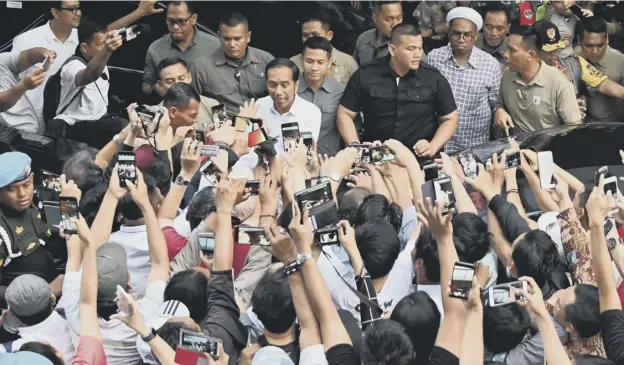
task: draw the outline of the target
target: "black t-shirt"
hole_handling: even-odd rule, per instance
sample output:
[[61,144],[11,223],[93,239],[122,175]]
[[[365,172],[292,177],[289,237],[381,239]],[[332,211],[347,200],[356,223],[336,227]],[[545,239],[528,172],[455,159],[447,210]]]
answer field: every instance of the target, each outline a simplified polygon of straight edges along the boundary
[[329,365],[360,365],[361,363],[360,356],[355,350],[353,346],[349,344],[339,344],[327,350],[326,354],[326,358]]
[[428,365],[459,365],[459,358],[447,350],[441,347],[435,346],[432,350],[429,361]]
[[611,310],[600,313],[601,332],[607,357],[618,365],[624,364],[624,315],[621,310]]

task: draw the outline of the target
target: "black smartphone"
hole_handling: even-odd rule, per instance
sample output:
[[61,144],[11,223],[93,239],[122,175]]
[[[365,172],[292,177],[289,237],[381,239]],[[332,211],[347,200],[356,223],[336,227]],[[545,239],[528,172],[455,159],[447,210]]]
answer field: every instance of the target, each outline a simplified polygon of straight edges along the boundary
[[200,248],[203,254],[208,257],[212,257],[214,255],[215,243],[214,232],[199,232],[197,236]]
[[53,226],[58,227],[62,221],[62,217],[60,207],[60,202],[54,201],[43,201],[42,203],[45,220],[46,223]]
[[281,125],[283,143],[285,152],[288,153],[295,150],[301,136],[300,135],[299,126],[297,122],[291,122],[289,123],[285,123]]
[[214,360],[219,359],[220,354],[219,351],[219,345],[223,342],[219,339],[207,336],[201,333],[189,331],[183,329],[180,333],[180,340],[179,345],[184,348],[203,353],[208,353]]
[[222,173],[216,164],[214,164],[212,160],[209,160],[200,167],[200,171],[202,174],[208,181],[212,186],[216,187],[221,178]]
[[388,147],[384,146],[374,146],[370,148],[370,162],[374,164],[379,164],[392,161],[396,159],[396,157],[392,151]]
[[438,178],[439,176],[439,166],[436,162],[432,164],[426,165],[423,167],[423,171],[425,176],[425,181],[430,181]]
[[594,180],[594,186],[598,187],[600,178],[601,175],[605,175],[605,178],[608,172],[608,168],[607,166],[603,166],[595,173]]
[[41,170],[41,174],[40,183],[43,188],[46,188],[60,193],[61,191],[61,187],[60,176],[58,175],[45,170]]
[[324,228],[322,228],[314,232],[315,236],[315,241],[318,246],[334,245],[339,243],[338,229],[342,229],[342,227],[336,226],[331,226]]
[[252,195],[259,195],[260,184],[260,180],[248,180],[245,186],[245,189]]
[[455,298],[468,299],[468,294],[472,286],[472,280],[474,275],[475,269],[475,265],[468,263],[457,262],[459,263],[455,263],[452,274],[451,286],[449,296]]
[[79,219],[79,209],[77,200],[73,197],[67,197],[61,196],[59,200],[59,204],[61,216],[61,220],[63,224],[65,234],[77,234],[77,228],[71,219]]
[[306,210],[310,210],[315,207],[324,204],[328,202],[333,201],[333,196],[330,182],[326,181],[299,192],[295,193],[295,200],[299,207],[299,209],[302,214]]
[[334,201],[330,201],[326,203],[315,207],[311,211],[310,209],[309,218],[310,222],[312,226],[314,232],[324,227],[337,225],[339,221],[339,216],[337,207]]
[[158,129],[159,124],[161,115],[160,109],[151,106],[143,105],[139,105],[135,110],[140,119],[147,136],[153,135]]
[[454,194],[452,187],[451,179],[448,177],[443,177],[433,180],[434,195],[436,202],[441,201],[443,202],[443,207],[442,214],[444,215],[448,214],[450,209],[455,207],[456,202]]
[[235,228],[236,240],[237,244],[249,245],[270,246],[270,243],[266,237],[264,232],[264,228],[261,227],[245,226],[242,225]]
[[459,162],[462,168],[464,174],[467,178],[474,179],[478,176],[479,171],[478,170],[478,165],[475,157],[472,152],[466,152],[468,153],[463,153],[459,155]]
[[582,9],[580,6],[576,5],[572,5],[569,9],[570,11],[580,19],[586,18],[582,11]]
[[195,130],[195,140],[200,143],[204,144],[205,142],[205,132],[200,130]]
[[218,104],[218,105],[211,107],[211,111],[213,122],[215,126],[215,130],[220,128],[224,125],[226,124],[230,124],[231,126],[231,119],[229,118],[228,117],[226,108],[224,104]]
[[521,164],[521,162],[520,151],[509,154],[506,159],[505,169],[518,168]]
[[126,182],[129,181],[136,185],[136,158],[134,152],[118,152],[118,174],[121,187],[127,187]]
[[301,133],[301,135],[303,139],[304,146],[306,147],[306,151],[308,159],[309,160],[313,159],[312,158],[312,154],[314,153],[313,146],[313,136],[311,132],[305,131]]
[[371,162],[370,157],[370,145],[360,144],[356,144],[348,146],[358,149],[358,153],[354,161],[354,166],[356,166],[360,164],[367,164]]

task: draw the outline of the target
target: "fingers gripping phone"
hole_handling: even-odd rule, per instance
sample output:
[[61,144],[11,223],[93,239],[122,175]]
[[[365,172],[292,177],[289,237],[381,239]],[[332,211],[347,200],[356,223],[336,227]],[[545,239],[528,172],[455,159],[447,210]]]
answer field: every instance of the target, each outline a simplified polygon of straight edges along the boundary
[[327,181],[326,181],[299,192],[295,193],[295,200],[299,206],[299,209],[302,214],[305,211],[324,204],[334,199],[331,188],[331,184]]
[[292,122],[290,123],[285,123],[281,125],[283,143],[285,152],[288,153],[295,150],[300,139],[300,135],[299,126],[297,122]]
[[129,303],[130,297],[130,296],[121,286],[117,285],[116,290],[116,301],[119,309],[123,314],[127,316],[131,316],[133,313],[132,314],[132,309]]
[[79,209],[77,199],[73,197],[67,197],[61,196],[59,203],[61,215],[61,219],[63,226],[65,234],[77,234],[77,228],[72,220],[75,219],[79,219]]
[[466,299],[468,298],[468,294],[472,286],[472,281],[475,271],[475,265],[467,263],[457,262],[454,266],[452,276],[450,291],[449,296],[455,298]]
[[488,293],[488,303],[490,307],[494,307],[501,306],[509,304],[514,303],[519,300],[523,300],[525,298],[523,296],[516,293],[512,288],[517,289],[521,289],[526,292],[528,285],[526,281],[517,281],[514,282],[496,285],[489,288]]
[[214,256],[215,242],[214,232],[201,232],[197,234],[200,249],[205,256],[210,257]]
[[340,244],[339,243],[338,229],[344,229],[343,227],[337,226],[329,226],[331,227],[322,228],[316,231],[315,232],[315,239],[316,243],[320,246]]
[[375,146],[370,148],[370,162],[374,164],[380,164],[384,162],[388,162],[392,161],[396,158],[394,154],[388,147],[384,146]]
[[468,152],[459,155],[459,162],[466,177],[471,179],[475,179],[478,175],[478,165],[475,157],[472,152]]
[[122,187],[127,187],[126,181],[129,181],[134,184],[136,184],[136,160],[134,152],[119,152],[118,157],[118,173],[120,185]]
[[555,187],[555,181],[554,177],[555,169],[552,152],[550,151],[542,151],[538,153],[538,165],[539,173],[540,185],[542,189],[551,189]]
[[270,243],[266,237],[264,232],[264,228],[260,227],[244,226],[238,226],[235,230],[236,238],[236,242],[239,244],[247,245],[270,246]]
[[[209,354],[213,359],[218,360],[220,356],[219,347],[223,342],[219,339],[207,336],[201,333],[189,331],[183,329],[180,333],[179,348],[185,349],[195,353],[198,355]],[[197,358],[193,359],[188,359],[188,356],[180,356],[176,350],[176,355],[175,362],[181,365],[196,365],[198,362]]]

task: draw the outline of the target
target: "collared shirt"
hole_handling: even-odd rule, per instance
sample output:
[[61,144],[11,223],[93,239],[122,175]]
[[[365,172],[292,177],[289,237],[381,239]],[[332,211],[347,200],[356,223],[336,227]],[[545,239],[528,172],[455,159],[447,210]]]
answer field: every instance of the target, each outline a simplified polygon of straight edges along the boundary
[[488,141],[492,115],[496,109],[501,78],[502,74],[499,64],[496,59],[478,48],[474,47],[466,65],[458,65],[453,55],[452,48],[448,45],[434,50],[429,54],[429,64],[439,69],[449,82],[459,111],[459,125],[453,137],[447,143],[444,150],[448,153],[454,153],[484,143]]
[[145,295],[147,280],[151,269],[147,229],[145,225],[133,226],[128,226],[122,225],[119,231],[112,233],[108,242],[113,242],[119,244],[125,249],[127,256],[127,265],[131,280],[132,294],[139,297]]
[[[588,116],[592,122],[622,122],[624,119],[624,100],[611,97],[604,94],[600,93],[596,89],[592,90],[588,90],[589,95],[588,102]],[[597,69],[606,75],[613,81],[624,86],[624,54],[610,47],[608,47],[603,58],[597,63],[592,65]]]
[[61,72],[61,94],[57,112],[66,107],[62,114],[56,116],[55,118],[64,120],[68,125],[73,125],[77,122],[97,120],[101,118],[107,113],[108,101],[108,95],[110,84],[110,75],[107,67],[104,68],[102,76],[98,77],[97,80],[86,85],[80,95],[72,101],[72,99],[79,91],[81,87],[76,86],[76,77],[79,72],[87,67],[85,64],[78,60],[73,60],[64,66]]
[[558,64],[559,65],[553,65],[558,68],[567,76],[574,86],[576,95],[578,95],[582,89],[583,83],[588,89],[598,88],[601,83],[608,78],[608,77],[591,65],[581,56],[568,56],[570,57],[560,58]]
[[[36,133],[42,133],[45,126],[39,122],[34,108],[31,102],[26,96],[22,96],[13,107],[0,113],[0,124],[12,127],[21,130]],[[19,60],[20,52],[12,53],[0,53],[0,92],[8,91],[17,85],[19,82],[18,76],[19,72]]]
[[224,104],[230,113],[237,113],[244,102],[253,98],[258,99],[267,95],[267,91],[265,71],[267,65],[274,57],[267,52],[248,46],[247,53],[241,65],[237,65],[234,60],[228,59],[221,48],[196,60],[195,64],[191,67],[193,81],[199,93],[214,99]]
[[527,85],[518,73],[509,69],[503,73],[499,98],[499,105],[503,106],[510,115],[518,132],[525,132],[539,130],[557,126],[563,124],[568,124],[582,120],[573,86],[559,70],[542,62],[539,70],[535,77]]
[[[26,96],[35,109],[39,122],[43,124],[43,96],[45,84],[50,76],[56,73],[67,59],[73,55],[79,43],[77,29],[73,29],[65,42],[60,41],[53,32],[50,26],[50,21],[46,24],[26,32],[16,37],[13,41],[13,47],[11,52],[19,52],[36,47],[42,47],[56,52],[56,57],[54,62],[47,71],[44,82],[38,87],[32,90],[26,91]],[[33,66],[20,74],[20,79],[33,71]]]
[[333,156],[339,151],[340,147],[341,138],[336,125],[336,117],[337,109],[346,85],[341,84],[326,76],[319,90],[315,92],[307,83],[302,73],[299,82],[299,87],[298,94],[301,98],[314,104],[321,110],[321,125],[319,135],[317,141],[317,152],[320,154],[326,154]]
[[[194,126],[196,130],[203,130],[207,127],[214,124],[214,122],[211,108],[219,104],[219,102],[214,99],[210,98],[200,94],[200,102],[198,114],[196,119],[197,121]],[[162,100],[157,106],[163,106]]]
[[574,54],[573,43],[574,43],[575,33],[576,26],[579,20],[575,15],[568,17],[561,15],[557,13],[553,13],[549,20],[558,27],[561,37],[561,38],[566,46],[566,48],[560,50],[559,53],[560,57],[567,57]]
[[476,47],[482,50],[491,55],[501,64],[501,68],[504,69],[509,63],[506,57],[509,51],[508,42],[507,37],[499,46],[495,48],[490,46],[485,40],[483,34],[481,34],[476,44]]
[[[328,76],[340,83],[346,85],[351,76],[357,69],[358,65],[352,56],[340,51],[334,47],[332,51],[331,62]],[[299,68],[301,73],[303,73],[302,55],[301,53],[290,58]]]
[[349,110],[355,112],[363,111],[364,117],[364,141],[386,140],[393,138],[410,147],[420,140],[425,139],[430,141],[434,136],[439,125],[439,118],[451,114],[457,109],[451,88],[445,77],[435,68],[422,62],[419,68],[400,77],[390,68],[390,55],[373,61],[360,67],[350,80],[341,99],[340,104]]
[[373,28],[364,32],[357,38],[353,57],[358,64],[361,65],[374,59],[387,56],[389,54],[388,45],[389,40],[382,44],[379,44],[377,37],[377,32],[376,28]]
[[157,72],[157,66],[163,59],[171,57],[179,57],[185,60],[190,66],[199,58],[207,54],[209,54],[220,48],[220,42],[218,38],[210,34],[201,31],[195,27],[195,34],[192,41],[186,49],[182,50],[178,44],[172,37],[170,33],[163,36],[152,43],[147,50],[144,69],[143,84],[147,84],[151,86],[156,84],[159,79]]

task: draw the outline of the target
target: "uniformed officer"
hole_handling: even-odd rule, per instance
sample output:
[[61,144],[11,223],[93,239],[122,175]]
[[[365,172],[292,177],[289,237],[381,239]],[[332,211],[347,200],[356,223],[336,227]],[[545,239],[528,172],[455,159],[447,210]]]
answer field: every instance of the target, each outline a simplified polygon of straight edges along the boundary
[[41,220],[41,216],[37,208],[33,205],[34,187],[33,181],[34,175],[31,169],[31,158],[26,154],[19,152],[9,152],[0,155],[0,165],[2,169],[0,176],[0,308],[5,308],[4,296],[7,286],[18,276],[24,274],[33,274],[45,279],[49,284],[57,279],[57,272],[55,264],[47,250],[42,247],[52,235],[51,228]]

